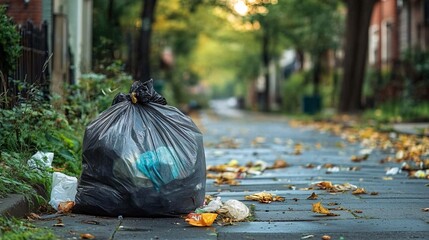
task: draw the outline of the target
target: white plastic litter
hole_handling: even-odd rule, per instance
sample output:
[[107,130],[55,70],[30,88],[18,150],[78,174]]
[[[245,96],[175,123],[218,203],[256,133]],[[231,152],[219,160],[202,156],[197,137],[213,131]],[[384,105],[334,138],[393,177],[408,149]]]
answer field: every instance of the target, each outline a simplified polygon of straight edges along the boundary
[[50,152],[43,152],[39,151],[31,157],[27,162],[28,166],[32,169],[38,169],[41,167],[51,168],[53,160],[54,156],[54,153]]
[[75,197],[77,192],[77,178],[58,172],[54,172],[53,175],[52,188],[51,195],[51,199],[49,203],[54,209],[58,210],[58,205],[62,202],[71,201],[75,201]]
[[401,172],[401,169],[398,167],[392,167],[394,168],[390,168],[386,173],[386,175],[395,175]]
[[248,207],[243,203],[239,201],[234,199],[229,199],[231,200],[226,201],[223,205],[217,212],[225,214],[233,220],[231,221],[241,221],[243,220],[250,215],[250,211]]
[[216,197],[216,199],[209,202],[205,207],[201,208],[202,211],[207,213],[211,213],[215,212],[222,207],[222,204],[221,197]]

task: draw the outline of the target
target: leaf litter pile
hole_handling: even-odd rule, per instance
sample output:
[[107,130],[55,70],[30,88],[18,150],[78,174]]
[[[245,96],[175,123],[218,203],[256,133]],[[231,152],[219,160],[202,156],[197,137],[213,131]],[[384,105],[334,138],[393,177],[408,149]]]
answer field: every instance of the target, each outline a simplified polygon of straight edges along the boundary
[[[333,134],[340,137],[350,143],[359,143],[363,148],[359,155],[351,156],[351,162],[359,162],[366,161],[373,150],[377,149],[389,154],[389,156],[383,159],[380,159],[380,163],[392,162],[401,164],[400,170],[407,171],[410,178],[429,179],[429,137],[413,135],[399,134],[392,132],[388,133],[378,131],[371,127],[361,128],[344,126],[343,124],[328,122],[313,122],[309,123],[300,121],[291,121],[290,124],[293,127],[310,127],[319,131]],[[338,147],[343,147],[341,142]]]

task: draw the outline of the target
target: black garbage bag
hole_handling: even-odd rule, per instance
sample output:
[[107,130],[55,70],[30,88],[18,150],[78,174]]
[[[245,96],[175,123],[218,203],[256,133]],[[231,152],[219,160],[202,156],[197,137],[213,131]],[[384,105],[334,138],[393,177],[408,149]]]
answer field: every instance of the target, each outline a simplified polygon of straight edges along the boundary
[[115,97],[113,105],[87,126],[83,143],[83,153],[82,172],[78,185],[74,212],[110,216],[170,216],[188,213],[202,205],[205,195],[206,169],[202,135],[192,120],[174,107],[166,105],[166,100],[153,90],[153,80],[144,83],[136,82],[131,86],[130,94],[120,94]]

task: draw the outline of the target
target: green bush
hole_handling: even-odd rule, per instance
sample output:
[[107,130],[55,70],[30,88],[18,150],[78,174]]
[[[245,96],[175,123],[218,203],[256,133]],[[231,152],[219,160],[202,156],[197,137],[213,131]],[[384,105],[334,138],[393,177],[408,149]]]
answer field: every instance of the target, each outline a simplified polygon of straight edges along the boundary
[[85,126],[103,111],[107,109],[111,104],[114,98],[119,92],[128,93],[131,85],[133,81],[131,76],[122,71],[122,64],[118,61],[106,67],[103,71],[103,74],[92,73],[83,75],[78,84],[67,87],[67,98],[66,103],[63,107],[63,109],[66,114],[68,120],[73,123],[73,125]]
[[10,18],[6,15],[6,11],[5,7],[0,5],[0,57],[0,71],[4,73],[15,68],[16,60],[20,55],[21,51],[20,40],[20,36],[18,31]]
[[28,196],[39,196],[35,189],[45,190],[50,189],[51,177],[48,171],[34,171],[29,168],[27,162],[37,151],[54,152],[54,159],[53,166],[70,175],[76,176],[80,174],[81,133],[76,134],[75,130],[70,126],[64,115],[56,111],[42,96],[41,92],[35,87],[28,87],[28,98],[11,109],[0,109],[0,125],[2,132],[0,139],[0,145],[2,146],[0,176],[0,197],[4,197],[7,193],[22,193]]
[[302,100],[303,96],[310,94],[312,90],[310,84],[307,84],[308,72],[296,72],[287,79],[285,79],[283,85],[282,90],[283,88],[282,110],[288,113],[300,113],[302,109]]

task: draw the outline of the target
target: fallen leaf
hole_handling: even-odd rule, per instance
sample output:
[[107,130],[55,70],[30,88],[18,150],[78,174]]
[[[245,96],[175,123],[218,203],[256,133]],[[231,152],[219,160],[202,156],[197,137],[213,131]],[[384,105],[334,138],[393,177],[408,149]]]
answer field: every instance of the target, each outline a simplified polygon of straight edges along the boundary
[[331,236],[327,235],[323,235],[322,238],[322,240],[331,240]]
[[422,211],[427,212],[429,212],[429,208],[422,208]]
[[318,199],[318,195],[314,192],[306,199],[311,200],[317,200]]
[[270,203],[274,201],[277,201],[282,202],[286,200],[282,197],[278,196],[274,196],[270,193],[264,192],[259,192],[261,193],[256,193],[251,195],[245,196],[245,199],[248,200],[258,201],[262,203]]
[[363,154],[365,155],[357,156],[353,155],[351,158],[351,161],[355,162],[359,162],[367,160],[369,155],[367,154]]
[[393,179],[393,177],[383,177],[382,179],[386,181],[394,180]]
[[353,212],[358,213],[363,213],[363,211],[361,210],[356,210]]
[[306,168],[311,169],[315,167],[315,165],[310,163],[307,164],[303,167]]
[[93,239],[96,237],[94,235],[87,233],[83,233],[85,234],[80,234],[80,238],[83,239]]
[[75,203],[74,201],[67,201],[65,202],[60,202],[58,206],[58,212],[63,213],[67,213],[71,212],[72,208],[74,207]]
[[188,214],[185,220],[185,221],[191,225],[196,226],[202,227],[211,226],[218,215],[217,213],[203,213],[199,214],[195,213],[191,213],[189,214]]
[[316,182],[316,186],[323,190],[328,189],[332,189],[335,187],[331,184],[333,183],[329,181],[325,181],[317,183]]
[[380,194],[377,192],[372,192],[369,194],[374,196]]
[[295,143],[294,150],[294,155],[298,155],[302,154],[303,146],[302,144],[298,143],[296,145]]
[[289,165],[285,160],[281,159],[277,159],[271,167],[269,167],[269,169],[273,169],[284,168],[288,167]]
[[65,226],[63,222],[62,223],[62,219],[57,219],[57,223],[53,224],[54,227],[64,227]]
[[359,188],[355,190],[351,193],[355,195],[362,194],[367,194],[364,188]]
[[40,215],[39,215],[35,213],[31,213],[28,215],[28,219],[35,220],[36,219],[40,219]]
[[331,214],[331,212],[327,209],[322,206],[321,202],[317,202],[317,203],[312,204],[312,211],[316,213],[325,214]]

